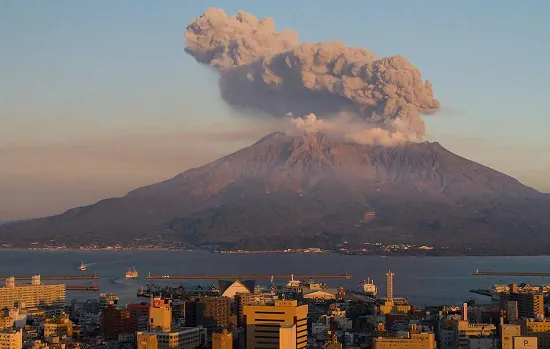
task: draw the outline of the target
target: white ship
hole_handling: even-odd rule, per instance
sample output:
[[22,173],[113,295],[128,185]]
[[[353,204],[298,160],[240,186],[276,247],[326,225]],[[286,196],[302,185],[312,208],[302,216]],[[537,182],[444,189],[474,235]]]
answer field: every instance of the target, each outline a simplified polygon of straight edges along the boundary
[[86,267],[83,262],[82,262],[79,268],[80,271],[86,271]]
[[362,292],[368,295],[375,296],[376,296],[377,292],[377,288],[372,279],[368,278],[368,279],[360,283],[360,288]]
[[126,278],[129,279],[133,279],[138,277],[139,275],[138,271],[134,268],[129,269],[126,273]]

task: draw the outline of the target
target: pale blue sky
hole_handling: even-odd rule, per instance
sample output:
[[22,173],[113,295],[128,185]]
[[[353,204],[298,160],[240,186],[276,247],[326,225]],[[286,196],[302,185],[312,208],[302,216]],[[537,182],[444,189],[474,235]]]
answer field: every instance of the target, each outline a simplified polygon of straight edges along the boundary
[[[365,47],[381,56],[401,54],[413,63],[433,83],[435,94],[443,105],[439,115],[426,117],[429,140],[436,140],[457,153],[503,171],[541,190],[550,191],[550,115],[548,108],[550,93],[550,1],[531,1],[375,1],[356,0],[346,1],[146,1],[130,0],[60,1],[6,1],[0,1],[0,183],[0,196],[9,189],[11,198],[28,197],[35,201],[37,195],[46,198],[53,193],[37,190],[48,182],[33,180],[33,175],[58,169],[67,180],[59,180],[55,195],[65,196],[63,185],[73,183],[72,191],[95,174],[72,176],[74,168],[66,169],[59,165],[72,160],[50,153],[57,162],[48,161],[27,171],[25,159],[35,146],[43,149],[52,144],[59,150],[61,140],[68,147],[74,147],[74,142],[121,137],[130,133],[192,132],[194,128],[219,122],[230,122],[234,118],[219,98],[215,75],[185,54],[182,38],[186,24],[209,7],[220,7],[230,14],[242,9],[261,17],[273,17],[278,29],[289,27],[299,32],[301,41],[322,41],[343,40],[347,45]],[[172,166],[139,180],[125,182],[122,168],[113,169],[113,178],[110,183],[108,164],[104,180],[96,185],[108,187],[100,195],[119,195],[132,186],[151,180],[159,180],[177,173],[181,168]],[[24,200],[14,214],[8,206],[0,200],[0,218],[43,214],[40,208],[26,210]],[[99,199],[83,194],[69,197],[55,208]],[[215,152],[205,156],[204,161],[240,146],[221,143]],[[189,163],[182,161],[181,170],[201,162],[200,157]],[[190,140],[184,145],[192,146],[203,147],[199,140]],[[17,147],[26,148],[28,152],[11,153]],[[102,154],[94,154],[100,164]]]

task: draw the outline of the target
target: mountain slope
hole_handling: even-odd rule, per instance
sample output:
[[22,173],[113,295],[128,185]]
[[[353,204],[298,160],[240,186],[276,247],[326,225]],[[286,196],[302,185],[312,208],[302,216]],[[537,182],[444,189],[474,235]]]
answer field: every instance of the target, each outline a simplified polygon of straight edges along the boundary
[[[548,196],[523,185],[513,178],[453,154],[437,143],[408,144],[396,147],[383,147],[352,144],[329,139],[323,134],[292,136],[274,132],[251,146],[202,167],[186,171],[170,180],[134,190],[121,198],[104,200],[89,206],[72,209],[61,215],[0,226],[0,242],[27,244],[38,239],[72,244],[158,238],[195,244],[223,244],[228,246],[253,248],[313,246],[331,247],[344,239],[355,243],[380,241],[426,243],[463,249],[470,248],[481,251],[504,251],[542,249],[550,229]],[[517,239],[520,235],[529,237],[530,241]]]

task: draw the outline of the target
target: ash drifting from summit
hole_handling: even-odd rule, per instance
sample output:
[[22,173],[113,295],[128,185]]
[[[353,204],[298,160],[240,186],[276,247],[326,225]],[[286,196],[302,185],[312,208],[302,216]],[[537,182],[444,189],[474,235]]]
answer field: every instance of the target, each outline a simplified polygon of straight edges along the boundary
[[419,71],[402,56],[380,58],[363,48],[347,47],[341,42],[299,43],[297,33],[290,30],[276,31],[274,22],[270,17],[260,20],[251,14],[241,11],[230,17],[223,10],[211,8],[189,23],[184,37],[187,52],[199,62],[217,69],[220,74],[219,86],[222,98],[231,106],[260,111],[279,118],[298,117],[291,122],[293,129],[307,131],[312,128],[317,131],[330,132],[336,130],[347,139],[360,143],[389,145],[409,141],[421,141],[425,133],[425,125],[420,115],[438,111],[440,104],[434,97],[431,82],[423,81]]

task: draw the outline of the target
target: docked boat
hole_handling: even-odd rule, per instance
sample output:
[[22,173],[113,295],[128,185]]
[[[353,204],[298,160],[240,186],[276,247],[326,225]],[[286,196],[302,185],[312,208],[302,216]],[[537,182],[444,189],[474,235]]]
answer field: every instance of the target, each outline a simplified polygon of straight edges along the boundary
[[130,268],[126,273],[126,275],[125,275],[127,279],[133,279],[138,277],[139,275],[138,271],[134,268]]
[[79,268],[80,271],[86,271],[86,267],[83,262],[82,262]]
[[372,296],[376,296],[377,292],[377,288],[372,279],[369,278],[360,283],[360,292],[361,290],[364,294]]

